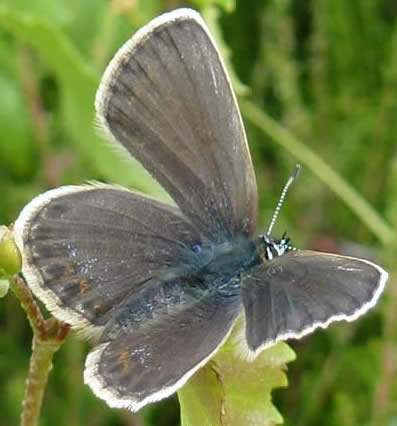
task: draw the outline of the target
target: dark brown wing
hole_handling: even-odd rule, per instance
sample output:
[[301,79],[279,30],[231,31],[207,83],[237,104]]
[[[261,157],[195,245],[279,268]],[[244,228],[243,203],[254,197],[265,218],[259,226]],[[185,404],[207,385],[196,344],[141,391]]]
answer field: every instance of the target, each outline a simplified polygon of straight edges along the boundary
[[15,225],[16,239],[23,253],[23,274],[34,292],[56,316],[88,335],[98,334],[106,323],[126,300],[146,287],[163,272],[178,262],[182,246],[192,246],[201,242],[201,237],[176,208],[135,193],[109,186],[97,186],[64,187],[42,194],[25,207]]
[[341,320],[352,321],[374,306],[383,290],[388,274],[380,266],[368,261],[345,256],[303,250],[291,252],[267,262],[254,276],[245,282],[242,291],[246,323],[246,338],[249,350],[255,353],[280,340],[302,337],[320,327],[325,328],[332,322]]
[[256,182],[242,122],[236,101],[222,61],[203,21],[196,12],[182,9],[159,17],[135,34],[118,52],[106,71],[96,98],[96,104],[99,120],[108,132],[153,175],[172,197],[186,216],[209,238],[215,241],[223,240],[227,235],[239,233],[250,234],[255,230],[257,202]]
[[[85,381],[99,397],[105,400],[110,406],[124,408],[136,411],[148,403],[162,399],[176,392],[214,353],[227,337],[240,312],[241,306],[239,298],[210,295],[210,296],[169,306],[167,314],[156,316],[150,321],[145,321],[139,327],[132,319],[131,312],[139,311],[131,305],[129,312],[121,313],[104,333],[105,342],[92,351],[86,360]],[[106,341],[107,332],[114,334],[116,322],[124,331],[111,340]],[[180,279],[176,284],[180,288],[187,288],[189,284]]]

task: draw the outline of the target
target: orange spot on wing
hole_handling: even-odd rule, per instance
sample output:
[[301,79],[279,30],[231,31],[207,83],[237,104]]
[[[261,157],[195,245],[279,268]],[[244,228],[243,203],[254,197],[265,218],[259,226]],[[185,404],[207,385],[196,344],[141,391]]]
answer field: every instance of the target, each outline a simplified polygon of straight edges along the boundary
[[123,368],[124,369],[128,369],[130,365],[130,361],[129,357],[128,352],[124,351],[123,352],[122,351],[118,357],[118,361],[122,364]]
[[88,289],[89,288],[89,284],[87,279],[83,279],[79,281],[80,289],[80,295],[84,295]]

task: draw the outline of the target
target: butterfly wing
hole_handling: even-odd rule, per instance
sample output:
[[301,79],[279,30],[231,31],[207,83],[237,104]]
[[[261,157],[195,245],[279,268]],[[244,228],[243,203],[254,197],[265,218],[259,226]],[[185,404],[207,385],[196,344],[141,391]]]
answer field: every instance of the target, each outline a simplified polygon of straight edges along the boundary
[[233,233],[251,234],[255,229],[257,202],[256,182],[242,122],[234,94],[218,51],[203,21],[198,13],[184,8],[161,16],[136,33],[118,52],[106,70],[96,98],[96,105],[99,121],[111,136],[115,139],[146,168],[169,193],[186,216],[209,238],[218,242]]
[[[136,411],[148,403],[162,399],[177,391],[214,353],[227,337],[240,311],[240,301],[238,298],[210,295],[199,298],[186,296],[183,303],[168,303],[167,311],[157,312],[156,308],[152,309],[150,320],[141,321],[142,317],[139,313],[142,303],[135,299],[129,307],[129,313],[123,312],[106,328],[102,339],[103,343],[90,353],[86,361],[85,382],[89,384],[97,396],[105,400],[110,406],[124,408]],[[176,294],[171,288],[187,289],[190,284],[181,279],[176,279],[168,290],[163,287],[164,302],[172,294]],[[161,303],[162,310],[166,303]],[[149,306],[145,302],[142,306]],[[150,293],[151,288],[145,292]],[[153,298],[150,294],[146,297]],[[130,314],[135,311],[135,316]]]
[[186,221],[178,209],[133,192],[105,185],[90,186],[63,187],[50,191],[38,197],[25,207],[15,224],[14,230],[17,242],[23,254],[23,273],[33,291],[55,315],[88,335],[98,334],[122,303],[148,285],[152,279],[177,262],[182,247],[201,243],[201,238],[190,223]]
[[263,265],[258,272],[244,283],[242,291],[246,325],[246,337],[249,353],[255,354],[278,341],[290,338],[299,338],[320,327],[324,328],[334,321],[343,320],[352,321],[374,306],[384,287],[388,275],[381,267],[369,261],[355,258],[311,251],[294,251],[278,257]]

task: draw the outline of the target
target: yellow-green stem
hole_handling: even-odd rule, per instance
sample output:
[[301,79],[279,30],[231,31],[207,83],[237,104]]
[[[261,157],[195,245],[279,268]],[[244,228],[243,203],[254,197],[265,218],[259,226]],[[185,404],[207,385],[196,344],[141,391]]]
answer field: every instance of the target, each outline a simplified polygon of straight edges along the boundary
[[38,422],[45,389],[47,384],[48,376],[52,368],[52,361],[54,353],[59,349],[61,342],[57,341],[45,341],[34,335],[33,339],[32,350],[32,354],[30,362],[28,377],[26,383],[25,394],[23,404],[23,408],[21,416],[21,426],[36,426]]

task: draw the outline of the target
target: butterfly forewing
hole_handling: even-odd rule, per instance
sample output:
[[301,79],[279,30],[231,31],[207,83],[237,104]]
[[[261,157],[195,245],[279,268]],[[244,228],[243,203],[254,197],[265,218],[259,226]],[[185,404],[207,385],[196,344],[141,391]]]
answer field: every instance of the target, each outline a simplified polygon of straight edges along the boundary
[[201,17],[193,11],[182,10],[161,16],[142,29],[122,47],[108,67],[97,95],[96,104],[100,121],[105,127],[166,189],[184,213],[209,238],[218,242],[236,233],[251,234],[255,228],[257,203],[256,182],[239,110],[221,59]]
[[37,198],[25,208],[15,225],[16,235],[24,254],[23,272],[30,285],[55,315],[86,333],[94,332],[96,328],[104,325],[126,300],[149,285],[152,279],[177,263],[182,247],[201,243],[201,237],[176,208],[135,193],[114,187],[101,185],[101,186],[64,187],[47,193]]

